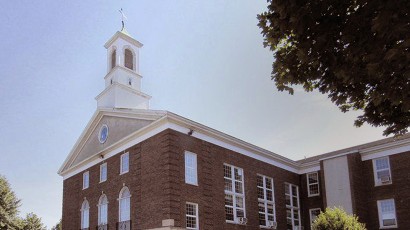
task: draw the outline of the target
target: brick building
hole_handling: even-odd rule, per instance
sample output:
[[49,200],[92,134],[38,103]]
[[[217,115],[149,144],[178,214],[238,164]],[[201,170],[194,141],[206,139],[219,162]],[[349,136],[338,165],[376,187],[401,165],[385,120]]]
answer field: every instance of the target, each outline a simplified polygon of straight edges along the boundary
[[96,97],[98,108],[58,172],[64,179],[62,229],[139,229],[143,230],[214,229],[310,229],[310,222],[326,207],[341,206],[348,212],[357,214],[369,229],[410,229],[410,134],[395,139],[389,138],[297,161],[291,160],[170,112],[149,109],[149,96],[141,91],[141,77],[139,73],[139,49],[143,45],[133,38],[124,29],[115,34],[106,44],[108,72],[104,79],[106,87],[101,94]]

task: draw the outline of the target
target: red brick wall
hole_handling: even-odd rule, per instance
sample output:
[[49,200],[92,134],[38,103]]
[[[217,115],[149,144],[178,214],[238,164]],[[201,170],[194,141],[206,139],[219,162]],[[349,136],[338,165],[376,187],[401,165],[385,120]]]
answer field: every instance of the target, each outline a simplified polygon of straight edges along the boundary
[[300,175],[301,194],[301,198],[302,210],[301,214],[304,220],[303,225],[305,230],[310,230],[310,216],[309,209],[319,208],[323,211],[324,211],[323,200],[323,193],[325,190],[321,188],[324,186],[323,181],[321,175],[323,171],[319,170],[321,171],[318,171],[319,185],[319,196],[316,196],[308,197],[307,176],[306,175],[308,174],[304,174]]
[[[88,169],[90,173],[90,185],[88,189],[82,190],[82,172],[64,181],[63,204],[63,229],[80,229],[80,209],[85,196],[90,204],[90,228],[96,228],[98,219],[97,203],[102,191],[106,194],[108,199],[109,221],[110,230],[114,228],[118,219],[118,203],[117,199],[124,182],[131,192],[131,213],[132,229],[147,229],[160,227],[163,219],[174,219],[177,227],[185,227],[185,202],[193,202],[199,204],[200,229],[259,229],[258,216],[258,207],[256,185],[256,175],[259,173],[273,178],[278,229],[286,229],[286,211],[285,206],[284,183],[288,182],[299,186],[300,179],[298,175],[203,141],[171,130],[167,130],[155,136],[126,150],[130,152],[130,171],[123,175],[119,176],[120,158],[120,153],[106,160],[108,167],[108,178],[106,182],[99,183],[99,164]],[[249,223],[245,226],[225,223],[223,166],[224,162],[244,169],[246,213]],[[190,151],[197,154],[198,168],[198,180],[199,186],[185,184],[184,171],[184,150]]]
[[362,210],[365,210],[360,213],[367,213],[367,218],[366,225],[368,229],[379,229],[379,222],[377,204],[377,200],[380,200],[394,198],[395,202],[398,225],[398,229],[409,230],[410,228],[410,157],[410,152],[407,152],[389,156],[392,176],[392,184],[374,187],[374,177],[372,160],[368,160],[361,163],[363,168],[361,178],[366,178],[361,181],[364,185],[365,188],[363,193],[358,196],[365,201]]

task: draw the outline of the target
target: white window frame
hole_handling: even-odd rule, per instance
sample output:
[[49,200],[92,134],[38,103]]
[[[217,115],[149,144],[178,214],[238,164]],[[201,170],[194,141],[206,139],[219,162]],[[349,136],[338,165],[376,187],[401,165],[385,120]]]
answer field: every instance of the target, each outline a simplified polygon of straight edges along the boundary
[[[129,172],[129,168],[130,162],[129,152],[125,152],[127,153],[122,154],[120,158],[120,175],[124,174]],[[125,156],[126,157],[128,158],[128,163],[127,168],[125,171],[124,166],[123,160]]]
[[[198,175],[197,170],[198,166],[197,161],[197,154],[187,151],[186,150],[184,155],[185,159],[185,183],[198,186]],[[188,163],[189,160],[193,160],[194,164],[193,166],[190,166]],[[191,157],[192,157],[192,159],[188,159]],[[191,175],[192,174],[194,175]]]
[[[290,205],[287,205],[286,203],[286,210],[290,210],[292,214],[291,215],[292,229],[294,229],[297,227],[298,227],[302,226],[302,222],[300,212],[300,202],[299,187],[293,184],[289,183],[285,183],[285,186],[288,186],[289,190],[290,193],[288,194],[286,193],[286,189],[285,192],[285,197],[288,195],[290,196]],[[296,207],[293,203],[293,196],[295,196],[293,193],[292,186],[296,187],[297,206]],[[298,217],[299,225],[295,225],[295,219],[293,214],[295,209],[296,208],[298,212]]]
[[314,209],[309,209],[310,224],[312,225],[314,220],[317,218],[313,219],[312,214],[313,211],[317,211],[321,212],[321,208],[312,208]]
[[90,179],[89,175],[89,171],[87,171],[83,173],[83,188],[82,188],[83,190],[89,188],[89,179]]
[[[233,208],[233,212],[234,220],[226,220],[226,215],[225,218],[226,222],[229,223],[239,224],[239,217],[237,217],[237,210],[239,210],[243,209],[244,214],[243,218],[246,218],[246,208],[244,184],[245,184],[244,175],[244,173],[243,169],[232,165],[226,164],[223,165],[229,167],[230,167],[231,173],[231,177],[229,178],[224,176],[224,180],[226,179],[230,179],[231,181],[232,191],[224,190],[225,191],[225,195],[231,195],[233,198],[233,206],[229,206],[225,204],[225,207]],[[241,182],[242,184],[242,194],[236,192],[235,181]],[[234,171],[236,168],[242,175],[242,181],[235,180],[235,176]],[[241,208],[237,207],[237,197],[241,197],[243,201],[243,208]]]
[[199,213],[198,204],[190,202],[186,202],[186,205],[191,205],[195,206],[195,214],[197,215],[189,215],[185,210],[186,214],[186,221],[187,219],[187,217],[194,217],[196,221],[196,226],[197,227],[193,228],[187,226],[187,221],[186,222],[186,229],[198,230],[199,228]]
[[[310,172],[312,173],[307,173],[306,175],[307,183],[308,197],[310,197],[319,196],[320,194],[319,176],[319,173],[317,172]],[[315,183],[310,183],[309,180],[309,175],[313,175],[316,174],[317,180],[317,182]],[[318,189],[317,193],[312,193],[311,190],[311,186],[313,185],[317,185]]]
[[[397,214],[396,210],[395,201],[394,199],[386,199],[384,200],[378,200],[377,203],[378,210],[378,214],[380,229],[384,229],[397,228],[398,226]],[[391,201],[393,205],[394,211],[395,225],[385,226],[383,224],[383,220],[382,215],[383,215],[382,211],[381,202]]]
[[[124,186],[121,190],[119,194],[118,202],[118,218],[119,222],[130,221],[131,219],[131,195],[130,191],[128,187]],[[124,208],[128,208],[127,213],[127,217],[129,218],[124,219],[122,218],[121,211],[123,207],[123,203],[120,201],[127,199],[128,199],[128,202],[125,204],[129,206]],[[128,190],[129,194],[129,196],[127,197],[122,197],[125,190]]]
[[[100,183],[101,183],[106,181],[108,177],[108,172],[107,163],[104,163],[100,165]],[[105,168],[105,178],[103,178],[103,174],[104,176],[103,171]]]
[[89,217],[90,213],[89,211],[90,209],[89,202],[85,199],[82,204],[81,209],[81,229],[84,229],[89,228]]
[[[104,194],[100,196],[98,206],[97,204],[98,212],[98,225],[104,225],[108,224],[108,199],[106,195]],[[106,222],[102,221],[103,217],[102,219],[103,214],[107,215],[105,216]],[[105,196],[106,203],[102,203],[104,202],[104,198]],[[105,210],[102,209],[105,204]],[[102,212],[105,211],[105,213]]]
[[[276,209],[275,202],[274,187],[274,183],[273,178],[269,177],[259,174],[256,175],[262,177],[263,183],[263,187],[261,187],[257,185],[257,188],[262,188],[264,193],[264,199],[262,199],[258,197],[258,213],[260,214],[264,214],[265,216],[265,225],[258,225],[263,228],[269,227],[268,222],[269,224],[268,216],[272,215],[268,213],[268,204],[272,205],[273,206],[273,221],[276,222]],[[269,201],[267,198],[267,191],[270,190],[272,191],[272,201]],[[264,208],[265,208],[264,212],[260,212],[259,209],[259,202],[263,202],[264,204]],[[267,188],[266,184],[266,180],[270,180],[271,184],[271,188]],[[259,215],[258,217],[258,223],[259,221]]]
[[[392,179],[391,166],[390,161],[388,156],[384,157],[378,158],[372,160],[373,162],[373,168],[374,176],[375,186],[380,186],[392,184]],[[383,159],[387,159],[388,168],[389,172],[390,180],[390,182],[384,183],[382,183],[379,179],[377,175],[377,172],[387,170],[387,169],[382,169],[378,170],[377,167],[376,162],[377,160],[381,160]]]

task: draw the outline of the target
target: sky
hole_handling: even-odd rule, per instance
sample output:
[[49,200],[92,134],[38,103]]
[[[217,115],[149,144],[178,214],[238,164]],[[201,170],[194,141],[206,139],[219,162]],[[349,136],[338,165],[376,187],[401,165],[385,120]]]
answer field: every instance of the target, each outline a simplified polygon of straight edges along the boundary
[[22,199],[20,216],[30,212],[38,214],[49,228],[59,221],[62,210],[62,178],[56,173],[97,108],[95,98],[104,88],[104,77],[107,70],[106,51],[103,45],[121,26],[121,16],[118,10],[122,7],[127,17],[126,28],[131,35],[144,44],[140,54],[140,71],[143,77],[142,91],[152,96],[150,108],[170,111],[281,155],[296,160],[380,139],[383,129],[365,125],[359,129],[353,126],[354,121],[361,111],[342,113],[326,96],[316,92],[306,93],[298,87],[294,96],[277,91],[270,77],[273,55],[268,49],[263,47],[263,38],[258,27],[256,15],[266,10],[266,0],[238,0],[232,1],[210,0],[205,1],[183,0],[168,1],[148,0],[129,1],[121,0],[92,1],[88,0],[76,1],[46,0],[38,1],[20,0],[16,1],[0,1],[0,108],[0,174],[6,176],[18,198]]

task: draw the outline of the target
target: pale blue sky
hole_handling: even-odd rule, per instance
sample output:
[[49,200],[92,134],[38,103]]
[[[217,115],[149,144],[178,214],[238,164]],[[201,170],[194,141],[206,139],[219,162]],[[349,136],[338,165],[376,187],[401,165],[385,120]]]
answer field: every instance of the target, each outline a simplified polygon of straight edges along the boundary
[[342,113],[323,95],[316,93],[305,93],[298,90],[294,96],[278,92],[270,78],[272,53],[263,47],[256,17],[266,6],[266,0],[247,0],[225,1],[218,0],[196,1],[181,0],[175,1],[142,0],[134,1],[62,1],[50,0],[34,1],[0,1],[0,70],[0,147],[0,173],[8,178],[18,197],[22,199],[21,215],[33,211],[50,227],[60,219],[62,198],[62,179],[56,172],[62,163],[96,109],[95,97],[103,90],[106,71],[106,52],[103,45],[121,26],[119,8],[123,8],[128,18],[127,31],[145,45],[140,54],[140,67],[143,77],[143,91],[153,96],[150,108],[168,110],[292,159],[298,159],[382,138],[382,130],[366,126],[359,129],[353,127],[354,118],[360,113]]

